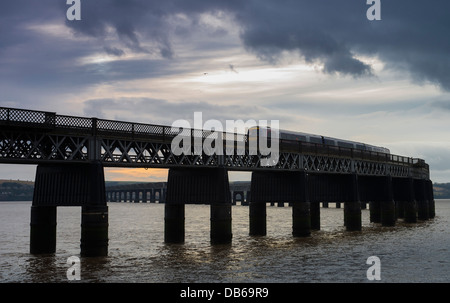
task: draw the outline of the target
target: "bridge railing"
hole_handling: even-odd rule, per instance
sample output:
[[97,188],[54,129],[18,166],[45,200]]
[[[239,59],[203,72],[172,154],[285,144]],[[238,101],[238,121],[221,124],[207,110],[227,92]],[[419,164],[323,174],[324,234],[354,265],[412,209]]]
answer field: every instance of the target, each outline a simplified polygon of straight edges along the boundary
[[[51,112],[0,107],[0,125],[30,127],[44,129],[56,129],[76,131],[85,134],[92,135],[119,136],[132,139],[135,138],[156,139],[170,144],[172,138],[180,134],[185,129],[168,126],[128,122],[103,119],[61,115]],[[398,164],[403,165],[409,165],[418,168],[429,169],[424,160],[384,153],[360,150],[351,148],[333,146],[282,139],[279,139],[280,152],[294,152],[304,154],[308,154],[332,156]],[[221,133],[209,130],[187,129],[190,137],[195,144],[194,138],[204,138],[216,139],[222,136],[225,149],[226,148],[240,149],[244,143],[245,148],[249,148],[249,141],[247,135],[235,133]],[[235,138],[231,146],[227,145],[230,138]]]

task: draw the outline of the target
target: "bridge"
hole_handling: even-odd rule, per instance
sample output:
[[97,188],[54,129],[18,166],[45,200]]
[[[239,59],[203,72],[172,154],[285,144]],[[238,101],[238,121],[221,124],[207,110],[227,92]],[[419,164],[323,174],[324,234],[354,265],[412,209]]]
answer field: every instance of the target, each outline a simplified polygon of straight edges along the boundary
[[[165,198],[167,186],[167,182],[149,182],[145,183],[133,183],[120,185],[106,186],[106,196],[107,202],[119,202],[142,203],[165,203]],[[242,206],[248,206],[251,194],[251,182],[247,181],[236,181],[229,184],[232,205],[238,205],[238,201]],[[270,202],[271,207],[276,205],[280,207],[285,207],[285,202]],[[365,210],[367,206],[364,201],[361,201],[361,208]],[[329,202],[322,202],[323,208],[328,208]],[[337,208],[341,207],[341,202],[335,202]]]
[[165,191],[159,193],[159,200],[164,195],[165,200],[164,239],[166,243],[184,243],[184,210],[186,204],[209,204],[211,208],[210,232],[211,244],[232,242],[231,217],[232,202],[228,171],[250,171],[249,235],[266,235],[266,203],[289,203],[292,208],[292,236],[297,237],[309,236],[314,229],[320,229],[320,212],[319,203],[337,202],[344,203],[344,225],[348,231],[361,231],[361,205],[369,204],[371,222],[379,222],[384,226],[394,226],[398,217],[410,223],[433,218],[435,214],[433,193],[428,164],[422,159],[377,152],[289,140],[279,140],[278,162],[271,166],[261,166],[264,155],[251,149],[249,139],[245,134],[231,134],[233,140],[225,140],[230,134],[206,130],[188,129],[192,143],[201,137],[201,143],[213,136],[222,140],[223,153],[198,152],[198,146],[193,144],[191,150],[179,155],[172,150],[171,141],[184,130],[167,126],[63,115],[50,112],[0,107],[0,163],[37,165],[34,196],[31,208],[30,239],[30,253],[35,254],[56,252],[56,206],[81,206],[81,256],[97,256],[108,255],[108,210],[103,167],[125,167],[168,168],[169,172]]
[[[140,203],[138,202],[147,203],[165,203],[165,198],[167,190],[167,182],[150,182],[146,183],[136,183],[108,186],[106,188],[106,198],[108,202],[131,202]],[[241,205],[248,205],[248,199],[250,196],[250,182],[244,182],[234,182],[229,184],[231,197],[232,205],[236,205],[238,200],[240,201]]]

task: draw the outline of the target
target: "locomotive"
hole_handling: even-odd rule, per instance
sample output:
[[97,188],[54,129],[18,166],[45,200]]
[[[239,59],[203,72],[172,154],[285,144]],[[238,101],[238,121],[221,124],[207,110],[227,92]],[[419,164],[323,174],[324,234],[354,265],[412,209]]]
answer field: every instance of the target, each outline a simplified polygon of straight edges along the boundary
[[[315,144],[353,149],[371,152],[376,152],[381,153],[390,154],[390,150],[388,148],[371,145],[363,143],[340,139],[318,135],[310,134],[306,133],[283,130],[279,130],[279,139],[282,140],[296,141]],[[253,138],[260,138],[262,133],[267,134],[267,138],[270,138],[271,134],[271,130],[270,127],[263,127],[256,126],[249,128],[247,135],[250,141]]]

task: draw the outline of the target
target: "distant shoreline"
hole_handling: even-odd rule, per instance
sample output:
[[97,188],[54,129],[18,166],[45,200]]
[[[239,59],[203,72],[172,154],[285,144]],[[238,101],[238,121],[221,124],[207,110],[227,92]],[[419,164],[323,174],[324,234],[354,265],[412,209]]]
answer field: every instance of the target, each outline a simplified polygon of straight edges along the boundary
[[[0,179],[0,202],[25,201],[32,201],[34,189],[34,181],[12,180]],[[450,199],[450,183],[434,183],[433,186],[435,199]],[[127,184],[150,183],[152,182],[123,181],[106,181],[105,184],[110,186]]]

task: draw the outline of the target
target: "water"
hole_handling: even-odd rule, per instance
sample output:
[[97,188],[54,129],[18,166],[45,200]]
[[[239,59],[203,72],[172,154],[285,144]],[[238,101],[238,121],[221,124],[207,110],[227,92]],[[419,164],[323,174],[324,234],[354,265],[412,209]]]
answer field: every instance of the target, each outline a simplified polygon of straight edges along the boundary
[[[370,282],[365,275],[370,266],[365,263],[369,256],[379,256],[381,263],[381,282],[450,282],[450,200],[436,200],[436,218],[415,224],[405,224],[400,219],[395,227],[384,227],[369,222],[369,210],[362,210],[363,232],[347,232],[343,226],[343,209],[321,208],[321,231],[312,231],[312,236],[307,238],[292,238],[291,233],[291,208],[267,207],[267,237],[252,237],[248,235],[248,206],[233,206],[233,243],[228,245],[211,246],[209,240],[209,205],[186,205],[186,235],[185,244],[163,244],[164,216],[164,204],[152,204],[109,203],[109,256],[99,258],[81,258],[81,282],[159,282],[228,282],[232,283],[251,282],[295,283],[300,282]],[[29,254],[29,230],[31,202],[0,202],[0,282],[67,282],[67,257],[79,255],[81,207],[58,207],[57,247],[55,255],[35,256]]]

